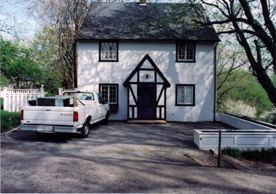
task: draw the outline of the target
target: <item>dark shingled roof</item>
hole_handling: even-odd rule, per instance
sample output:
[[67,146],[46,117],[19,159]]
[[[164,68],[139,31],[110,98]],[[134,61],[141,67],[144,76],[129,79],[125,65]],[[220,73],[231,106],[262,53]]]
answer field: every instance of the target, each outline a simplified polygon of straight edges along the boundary
[[78,39],[81,40],[117,39],[124,40],[176,40],[180,39],[185,40],[194,40],[219,41],[218,36],[212,26],[203,26],[195,22],[195,20],[205,21],[206,19],[203,14],[198,15],[196,9],[202,9],[202,5],[195,9],[190,4],[184,3],[147,3],[144,7],[138,3],[94,3],[94,7],[85,19],[82,25]]

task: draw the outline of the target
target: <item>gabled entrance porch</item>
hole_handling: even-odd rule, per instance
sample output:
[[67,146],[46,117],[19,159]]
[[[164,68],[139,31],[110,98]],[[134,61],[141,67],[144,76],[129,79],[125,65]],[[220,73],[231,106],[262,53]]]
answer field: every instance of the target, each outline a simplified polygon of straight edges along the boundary
[[148,54],[146,54],[137,66],[132,72],[129,76],[124,83],[124,85],[128,90],[128,119],[133,120],[166,120],[166,88],[170,87],[170,84],[154,62]]

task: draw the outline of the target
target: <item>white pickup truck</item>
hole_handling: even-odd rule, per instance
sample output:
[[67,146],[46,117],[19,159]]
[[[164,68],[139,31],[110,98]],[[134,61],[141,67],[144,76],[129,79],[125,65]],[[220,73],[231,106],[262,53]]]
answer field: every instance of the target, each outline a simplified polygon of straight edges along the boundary
[[56,132],[73,133],[80,133],[82,137],[87,137],[89,134],[89,129],[91,124],[101,121],[107,124],[109,116],[109,105],[106,103],[104,103],[101,97],[98,93],[94,92],[64,92],[63,96],[43,97],[37,99],[29,102],[29,106],[23,106],[21,112],[21,123],[20,130],[35,131],[43,133],[52,133]]

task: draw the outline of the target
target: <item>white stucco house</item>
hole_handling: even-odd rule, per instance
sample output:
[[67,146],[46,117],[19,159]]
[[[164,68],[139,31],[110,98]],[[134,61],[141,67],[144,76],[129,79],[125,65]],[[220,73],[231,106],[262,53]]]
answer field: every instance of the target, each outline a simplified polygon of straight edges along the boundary
[[144,5],[137,3],[102,3],[96,5],[83,22],[77,44],[77,86],[80,90],[99,91],[105,101],[109,102],[111,107],[111,114],[110,119],[117,120],[158,120],[188,122],[214,121],[215,117],[216,72],[215,47],[219,39],[213,27],[201,25],[194,20],[206,21],[205,13],[197,11],[203,7],[194,7],[188,4],[180,3],[148,3]]

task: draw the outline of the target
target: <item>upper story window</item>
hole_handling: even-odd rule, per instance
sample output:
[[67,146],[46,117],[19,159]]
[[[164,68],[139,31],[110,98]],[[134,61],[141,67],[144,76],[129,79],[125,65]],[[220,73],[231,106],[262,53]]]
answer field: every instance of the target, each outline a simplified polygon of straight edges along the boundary
[[177,84],[176,87],[176,106],[195,106],[195,85],[191,84]]
[[109,61],[113,62],[114,61],[118,61],[118,41],[100,41],[99,44],[99,61]]
[[176,61],[179,62],[195,62],[195,43],[193,42],[188,42],[180,41],[182,42],[177,42],[176,51]]

